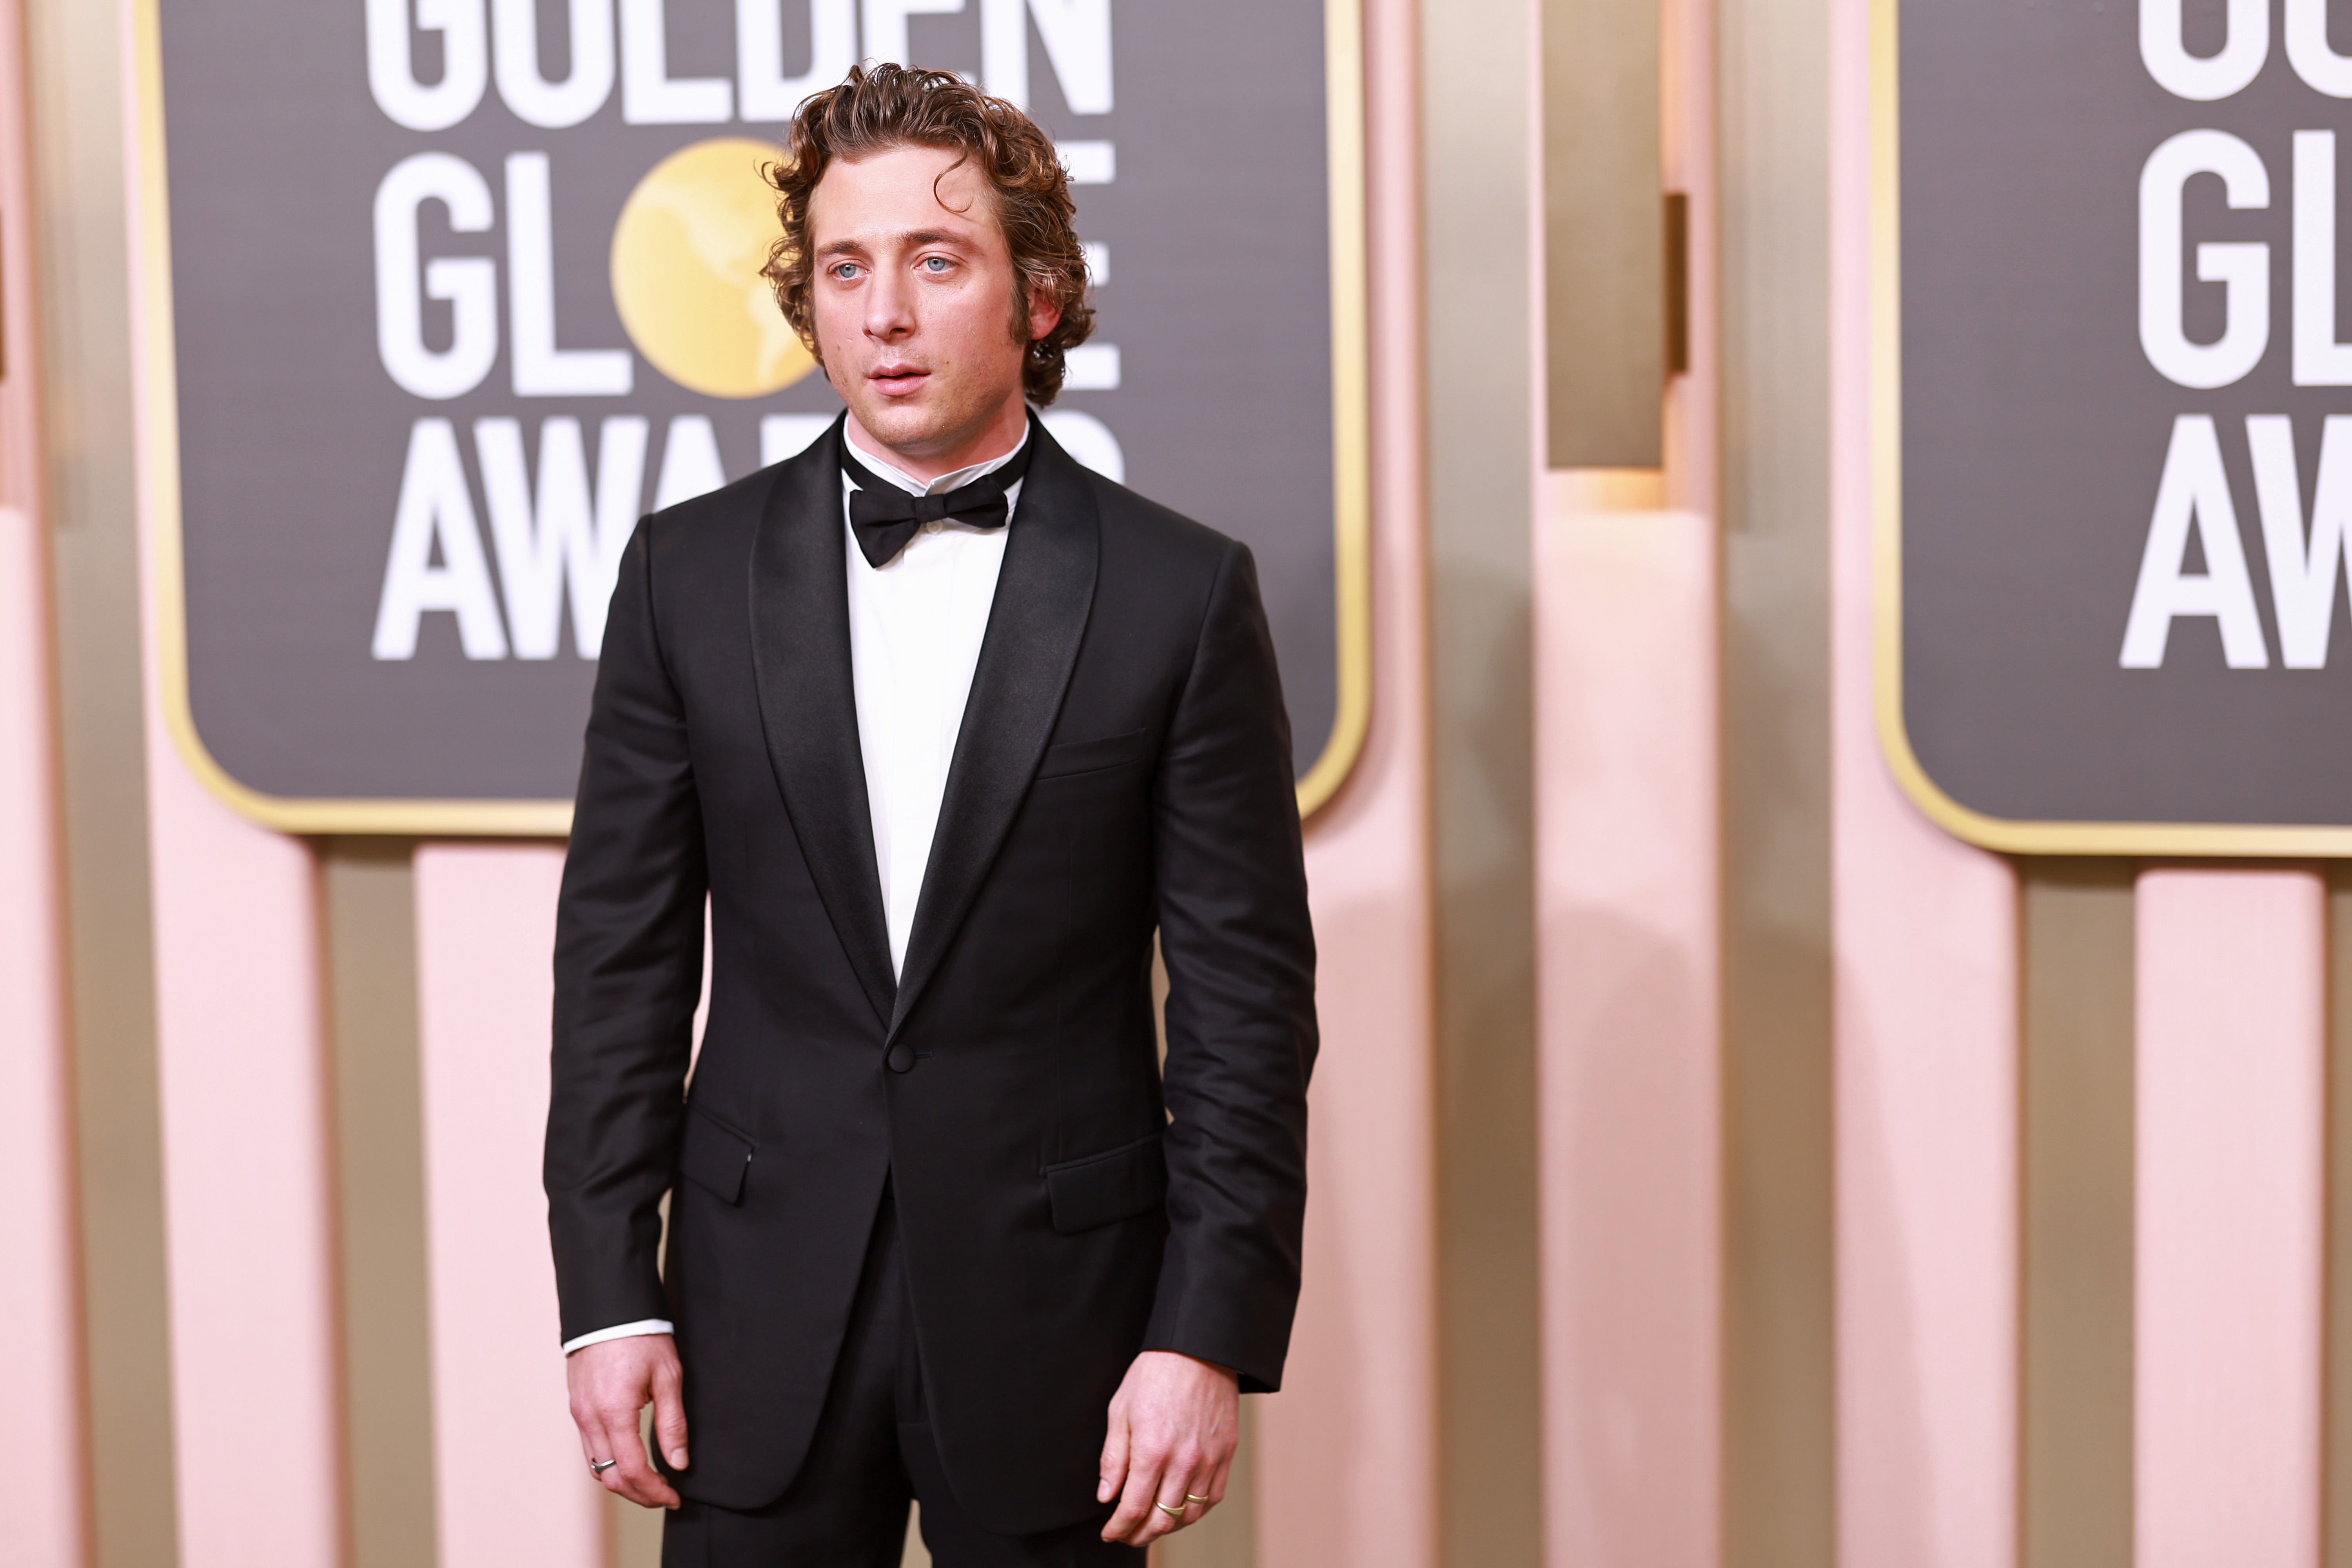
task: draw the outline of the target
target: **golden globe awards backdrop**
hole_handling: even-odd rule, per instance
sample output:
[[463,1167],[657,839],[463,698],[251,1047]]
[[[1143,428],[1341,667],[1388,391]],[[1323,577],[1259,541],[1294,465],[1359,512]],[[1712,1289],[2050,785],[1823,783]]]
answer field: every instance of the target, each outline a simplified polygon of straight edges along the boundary
[[2352,522],[2352,307],[2342,286],[2352,133],[2352,5],[2320,0],[2115,0],[2041,5],[1886,0],[1879,12],[1879,218],[1882,734],[1895,769],[1931,815],[1979,843],[2024,851],[2352,853],[2352,640],[2344,586]]
[[1046,423],[1079,460],[1251,543],[1260,562],[1310,808],[1345,773],[1363,723],[1360,186],[1354,16],[1335,0],[148,0],[143,89],[151,502],[159,511],[163,650],[178,738],[205,777],[247,813],[302,831],[561,831],[617,555],[637,518],[800,451],[840,406],[756,275],[776,225],[760,174],[795,105],[866,58],[952,68],[1025,107],[1054,134],[1073,179],[1100,314]]

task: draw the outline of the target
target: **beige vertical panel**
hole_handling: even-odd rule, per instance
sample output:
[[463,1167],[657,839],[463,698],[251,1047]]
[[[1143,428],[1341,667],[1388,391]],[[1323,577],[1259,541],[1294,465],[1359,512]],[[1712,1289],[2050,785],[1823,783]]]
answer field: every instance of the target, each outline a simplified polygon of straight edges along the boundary
[[174,1492],[149,900],[132,461],[118,8],[89,0],[31,0],[26,11],[47,496],[57,636],[70,1028],[72,1032],[96,1561],[102,1568],[152,1568],[176,1561]]
[[[658,1568],[666,1510],[647,1510],[614,1494],[607,1494],[606,1505],[607,1561],[610,1568]],[[929,1559],[910,1528],[906,1568],[927,1568]]]
[[1828,36],[1822,0],[1720,0],[1717,9],[1725,704],[1726,1562],[1735,1568],[1817,1568],[1833,1558],[1828,466]]
[[[1656,468],[1663,462],[1660,404],[1665,375],[1665,339],[1659,11],[1653,0],[1541,0],[1541,107],[1547,464],[1549,468]],[[1440,277],[1457,272],[1443,246],[1433,246]]]
[[2338,860],[2326,863],[2328,942],[2328,1100],[2326,1127],[2327,1176],[2325,1298],[2326,1304],[2323,1449],[2323,1559],[2329,1568],[2352,1568],[2352,861]]
[[1498,1567],[1536,1562],[1540,1547],[1534,1113],[1535,1057],[1530,554],[1535,452],[1532,385],[1534,216],[1530,153],[1535,0],[1451,0],[1422,10],[1425,233],[1426,402],[1432,629],[1433,841],[1437,890],[1443,1538],[1446,1561]]
[[2135,863],[2118,859],[2042,859],[2022,862],[2021,1233],[2021,1568],[2132,1568],[2133,1187]]
[[333,1069],[340,1268],[345,1355],[346,1441],[352,1568],[428,1568],[436,1562],[432,1423],[413,881],[407,840],[341,838],[319,847]]

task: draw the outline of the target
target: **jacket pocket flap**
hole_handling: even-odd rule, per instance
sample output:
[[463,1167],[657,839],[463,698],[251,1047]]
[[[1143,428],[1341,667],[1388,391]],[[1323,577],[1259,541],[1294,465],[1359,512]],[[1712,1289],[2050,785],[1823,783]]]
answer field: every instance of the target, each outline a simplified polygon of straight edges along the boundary
[[1140,759],[1144,753],[1149,731],[1139,729],[1124,734],[1055,744],[1046,750],[1036,776],[1040,779],[1104,770]]
[[756,1149],[754,1142],[689,1105],[679,1163],[679,1173],[730,1205],[740,1203],[749,1166]]
[[1156,1210],[1164,1203],[1168,1181],[1161,1134],[1156,1134],[1108,1152],[1049,1167],[1045,1172],[1051,1196],[1053,1229],[1063,1235],[1076,1234]]

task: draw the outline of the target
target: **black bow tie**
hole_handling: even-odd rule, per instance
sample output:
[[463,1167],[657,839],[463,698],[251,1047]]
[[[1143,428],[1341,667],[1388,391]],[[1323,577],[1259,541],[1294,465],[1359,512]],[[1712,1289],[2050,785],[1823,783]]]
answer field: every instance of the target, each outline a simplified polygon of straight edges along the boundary
[[845,439],[843,444],[843,469],[857,487],[849,497],[849,515],[860,549],[871,565],[879,570],[896,557],[925,524],[947,519],[977,529],[991,530],[1005,526],[1011,514],[1005,492],[1024,477],[1034,447],[1034,438],[1005,466],[945,493],[916,496],[866,470],[851,454]]

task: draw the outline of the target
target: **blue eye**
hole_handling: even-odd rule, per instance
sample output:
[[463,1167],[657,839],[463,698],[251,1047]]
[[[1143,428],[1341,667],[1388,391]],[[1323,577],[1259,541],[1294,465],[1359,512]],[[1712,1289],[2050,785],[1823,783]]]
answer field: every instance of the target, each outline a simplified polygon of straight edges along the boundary
[[832,269],[836,278],[845,281],[853,278],[858,268],[855,263],[840,263]]
[[948,269],[949,264],[946,258],[935,256],[924,258],[923,266],[934,274],[942,273]]

